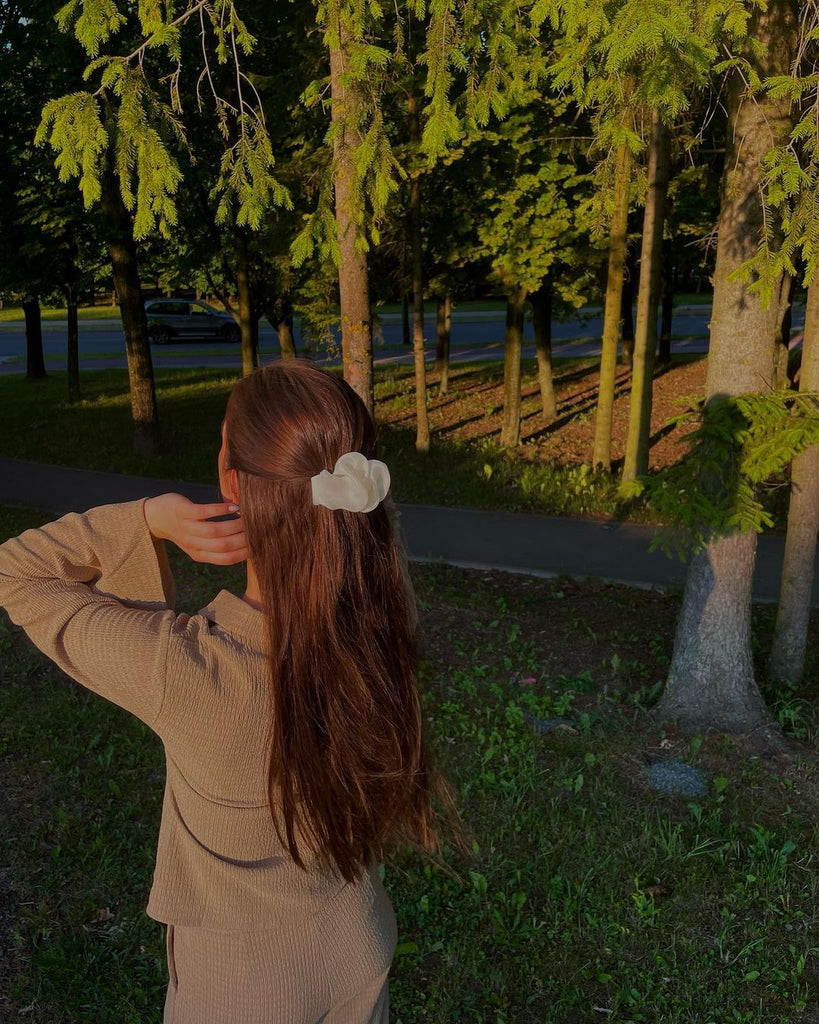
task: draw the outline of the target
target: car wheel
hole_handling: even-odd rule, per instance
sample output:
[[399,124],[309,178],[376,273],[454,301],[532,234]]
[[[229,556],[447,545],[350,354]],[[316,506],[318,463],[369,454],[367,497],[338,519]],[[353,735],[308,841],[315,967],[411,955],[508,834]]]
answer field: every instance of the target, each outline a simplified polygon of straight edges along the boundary
[[170,340],[170,333],[166,327],[159,325],[155,325],[149,328],[149,338],[152,343],[159,345],[167,344]]
[[222,329],[221,334],[223,340],[232,343],[239,343],[241,338],[241,333],[237,324],[228,324]]

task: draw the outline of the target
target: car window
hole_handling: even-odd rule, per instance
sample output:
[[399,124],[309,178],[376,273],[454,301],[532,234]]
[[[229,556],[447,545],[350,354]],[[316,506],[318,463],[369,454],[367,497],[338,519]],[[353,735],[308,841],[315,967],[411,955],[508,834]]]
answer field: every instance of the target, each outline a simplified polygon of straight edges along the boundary
[[200,316],[205,316],[210,315],[210,310],[206,307],[198,303],[192,303],[190,307],[190,314]]
[[169,307],[168,312],[174,315],[188,315],[190,311],[188,302],[183,302],[168,303]]
[[168,312],[169,303],[163,302],[155,302],[147,305],[147,313],[150,315],[155,315],[164,314]]

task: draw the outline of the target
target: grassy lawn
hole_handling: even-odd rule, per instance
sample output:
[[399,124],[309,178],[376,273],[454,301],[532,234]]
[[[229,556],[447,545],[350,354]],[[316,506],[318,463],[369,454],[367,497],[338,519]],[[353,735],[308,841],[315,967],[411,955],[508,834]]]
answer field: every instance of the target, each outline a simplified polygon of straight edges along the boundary
[[[819,623],[813,622],[808,688],[802,698],[767,693],[779,719],[796,738],[791,755],[759,756],[744,741],[716,736],[684,739],[652,722],[647,712],[667,668],[677,598],[604,585],[529,579],[424,565],[413,569],[423,625],[425,713],[438,760],[450,778],[474,844],[468,860],[448,852],[436,863],[405,852],[385,866],[401,932],[392,981],[393,1023],[585,1024],[594,1021],[678,1024],[814,1024],[819,1013],[817,818],[819,803],[815,715]],[[161,745],[140,723],[60,676],[3,618],[0,622],[0,764],[2,875],[0,900],[0,1019],[45,1024],[159,1024],[165,980],[163,934],[143,913],[152,869],[163,777]],[[240,587],[236,571],[201,568],[173,555],[182,611],[199,609],[220,586]],[[674,758],[700,770],[707,791],[697,798],[661,794],[647,784],[646,766]],[[0,539],[41,521],[37,513],[0,509]],[[755,612],[756,653],[762,658],[772,627],[770,608]]]
[[[83,375],[83,401],[73,407],[67,403],[64,374],[50,374],[45,381],[29,382],[18,376],[0,377],[0,454],[61,465],[206,482],[215,482],[215,457],[219,444],[219,428],[235,373],[219,369],[156,369],[156,378],[165,453],[149,461],[132,454],[132,431],[125,370],[86,371]],[[550,462],[510,456],[498,446],[494,421],[498,417],[497,400],[483,395],[487,381],[496,389],[503,369],[497,364],[471,364],[463,371],[477,405],[470,409],[456,397],[440,403],[454,423],[462,418],[475,435],[468,438],[444,427],[426,457],[414,451],[412,372],[402,367],[379,372],[376,390],[382,454],[391,467],[394,496],[401,501],[585,515],[614,513],[619,507],[611,480],[594,478],[577,466],[557,467]],[[526,382],[535,377],[533,364],[526,369]]]
[[[555,421],[545,421],[540,409],[534,360],[523,361],[522,444],[511,454],[499,447],[503,372],[501,363],[454,364],[448,396],[437,395],[437,376],[431,371],[429,393],[432,451],[425,457],[414,449],[414,393],[411,367],[379,369],[376,378],[376,410],[383,456],[392,470],[394,495],[400,501],[539,512],[562,515],[648,517],[644,508],[619,503],[612,478],[591,474],[583,463],[589,456],[593,437],[597,371],[594,359],[569,359],[555,361],[560,413]],[[236,372],[222,369],[176,369],[157,366],[156,379],[165,452],[152,460],[139,459],[133,453],[126,370],[87,371],[82,375],[83,402],[68,405],[64,374],[51,373],[43,382],[28,382],[20,375],[0,377],[0,454],[48,463],[213,483],[220,422]],[[699,358],[682,358],[658,378],[655,396],[655,443],[652,449],[653,468],[675,461],[682,453],[680,428],[670,431],[663,424],[680,411],[679,400],[701,389],[705,363]],[[621,369],[616,387],[614,459],[621,458],[628,413],[628,373]]]
[[[78,317],[80,321],[104,319],[119,319],[119,307],[107,304],[102,306],[80,307],[78,311]],[[8,306],[0,310],[0,322],[24,321],[23,307]],[[41,308],[41,317],[43,321],[67,320],[67,308],[61,308]]]

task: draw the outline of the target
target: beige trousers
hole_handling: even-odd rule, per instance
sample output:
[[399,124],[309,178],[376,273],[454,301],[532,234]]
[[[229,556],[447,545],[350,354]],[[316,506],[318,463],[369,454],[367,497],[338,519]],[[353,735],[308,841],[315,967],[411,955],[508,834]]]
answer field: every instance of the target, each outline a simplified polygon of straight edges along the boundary
[[395,920],[388,898],[379,883],[373,905],[366,913],[345,906],[343,899],[329,906],[326,913],[269,931],[249,932],[223,932],[169,925],[167,936],[169,980],[163,1024],[389,1024],[388,973],[396,941]]

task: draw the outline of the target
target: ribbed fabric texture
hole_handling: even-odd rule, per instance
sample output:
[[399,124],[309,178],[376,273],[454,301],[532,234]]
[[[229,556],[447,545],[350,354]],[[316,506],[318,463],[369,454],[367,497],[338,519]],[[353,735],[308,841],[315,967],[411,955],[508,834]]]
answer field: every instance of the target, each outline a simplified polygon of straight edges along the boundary
[[[137,715],[161,737],[166,754],[167,774],[155,873],[147,911],[152,917],[175,926],[184,950],[223,947],[238,964],[239,950],[257,941],[272,956],[286,934],[290,967],[308,970],[308,962],[322,965],[327,991],[324,1012],[345,998],[343,979],[361,957],[366,968],[350,998],[386,971],[395,942],[393,914],[374,870],[349,886],[333,872],[312,863],[305,872],[296,867],[275,834],[267,804],[266,753],[270,717],[263,614],[224,590],[196,616],[174,613],[174,587],[163,544],[154,542],[145,522],[142,501],[95,508],[82,515],[73,514],[0,545],[0,604],[43,652],[78,682]],[[271,969],[261,988],[288,977],[304,999],[318,975],[314,966],[302,977]],[[178,1021],[214,1022],[319,1020],[299,1017],[181,1016]],[[336,907],[326,942],[317,942],[314,919],[325,921],[329,905]],[[252,933],[237,946],[235,932]],[[350,1024],[380,1017],[348,1017]],[[200,963],[186,954],[185,964]]]
[[165,1008],[164,1024],[332,1024],[389,1024],[388,969],[394,942],[394,918],[383,889],[367,917],[350,913],[344,895],[331,902],[321,915],[291,922],[273,931],[236,933],[168,926],[168,957],[170,981]]

